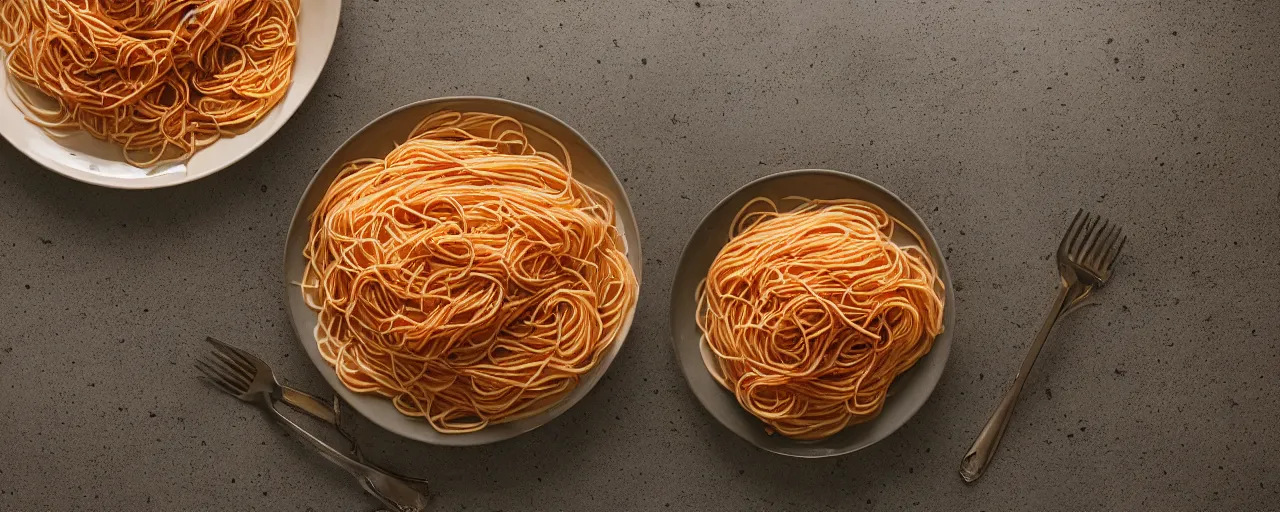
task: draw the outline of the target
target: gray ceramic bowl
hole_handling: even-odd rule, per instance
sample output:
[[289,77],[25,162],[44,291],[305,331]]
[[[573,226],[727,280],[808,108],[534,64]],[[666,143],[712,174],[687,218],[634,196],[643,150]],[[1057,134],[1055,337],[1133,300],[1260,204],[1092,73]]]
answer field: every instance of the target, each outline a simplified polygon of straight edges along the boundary
[[[629,313],[617,338],[597,366],[581,379],[577,387],[563,400],[544,412],[524,419],[490,426],[480,431],[462,434],[442,434],[421,419],[408,417],[398,412],[388,399],[375,395],[353,393],[342,384],[333,370],[320,356],[314,334],[318,316],[305,303],[301,290],[295,283],[301,282],[306,262],[302,254],[309,235],[309,218],[344,163],[362,157],[382,158],[405,139],[415,125],[430,114],[443,110],[489,113],[508,116],[526,124],[540,128],[563,143],[572,160],[574,177],[608,196],[615,205],[618,226],[626,246],[628,258],[639,281],[642,264],[639,233],[631,207],[621,183],[600,154],[576,131],[555,117],[533,107],[502,99],[486,97],[446,97],[417,102],[386,113],[359,130],[332,154],[315,175],[295,210],[285,248],[285,293],[293,326],[310,359],[337,394],[369,420],[396,434],[430,444],[460,446],[485,444],[507,439],[541,426],[563,413],[579,401],[596,385],[620,350],[632,323],[635,308]],[[540,135],[530,132],[529,139],[538,148],[554,152],[555,146]]]
[[[795,457],[813,458],[842,455],[862,449],[887,437],[908,421],[926,402],[939,380],[950,352],[954,321],[954,300],[949,272],[934,237],[917,214],[897,196],[876,184],[856,176],[828,170],[796,170],[771,175],[747,184],[722,201],[704,218],[684,250],[672,289],[670,317],[673,341],[678,361],[696,397],[717,420],[744,439],[767,451]],[[697,325],[695,291],[725,242],[734,216],[747,202],[756,197],[765,197],[780,201],[789,195],[818,199],[860,199],[874,203],[919,234],[945,285],[944,332],[936,338],[931,351],[894,381],[881,414],[869,422],[848,427],[835,435],[819,441],[800,441],[766,433],[766,425],[741,407],[732,393],[718,384],[709,371],[704,358],[713,357],[703,349]],[[894,242],[915,244],[908,234],[900,238],[896,232]]]

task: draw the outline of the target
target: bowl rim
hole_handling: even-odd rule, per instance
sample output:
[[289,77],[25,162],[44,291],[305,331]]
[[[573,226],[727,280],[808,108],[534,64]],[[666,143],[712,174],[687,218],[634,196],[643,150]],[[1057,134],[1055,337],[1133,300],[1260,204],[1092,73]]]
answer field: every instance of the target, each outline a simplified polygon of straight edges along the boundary
[[[954,286],[948,266],[932,231],[912,206],[887,188],[859,175],[828,169],[806,168],[777,172],[756,178],[738,187],[724,197],[702,217],[682,250],[669,295],[669,332],[677,364],[690,390],[702,407],[722,426],[759,449],[775,454],[802,459],[814,459],[846,455],[869,447],[891,436],[914,417],[930,398],[944,374],[951,350],[955,319]],[[773,181],[801,175],[829,176],[848,181],[882,194],[904,207],[911,220],[924,229],[919,233],[922,242],[933,247],[925,247],[927,255],[934,259],[944,286],[943,332],[936,338],[927,357],[939,358],[940,367],[936,376],[921,384],[922,398],[906,407],[900,421],[880,437],[840,448],[823,451],[791,451],[760,443],[758,439],[744,435],[731,426],[724,415],[708,403],[693,380],[681,352],[680,327],[677,323],[680,301],[676,295],[684,289],[680,285],[682,274],[689,272],[691,253],[700,240],[697,236],[714,214],[745,194],[748,189]],[[824,441],[789,440],[796,447],[813,446]],[[694,366],[711,375],[700,359]],[[738,410],[758,422],[756,418],[744,410],[733,400]],[[717,391],[732,395],[717,384]],[[880,416],[867,423],[878,421]]]
[[[636,298],[612,346],[594,368],[582,377],[575,388],[560,401],[534,416],[492,426],[473,432],[458,434],[441,434],[422,419],[401,415],[421,426],[405,429],[380,421],[367,409],[373,401],[390,403],[390,399],[376,394],[354,393],[339,381],[333,369],[313,356],[306,342],[315,336],[303,331],[293,311],[287,311],[293,331],[308,357],[334,393],[370,422],[388,431],[410,440],[438,446],[475,446],[495,443],[514,438],[550,423],[576,405],[598,385],[620,352],[630,333],[641,300],[643,258],[640,233],[629,197],[617,174],[595,147],[577,130],[559,118],[537,107],[504,98],[475,95],[462,95],[430,98],[407,103],[377,116],[347,137],[317,169],[300,195],[291,218],[283,252],[284,297],[287,310],[292,305],[296,294],[300,297],[300,288],[290,280],[291,250],[295,237],[306,237],[309,233],[295,233],[296,226],[309,224],[298,220],[309,218],[311,212],[303,212],[304,202],[318,185],[322,173],[332,165],[345,148],[367,131],[381,124],[389,118],[410,110],[454,102],[476,102],[495,103],[545,117],[581,142],[582,148],[601,163],[618,194],[614,201],[615,210],[627,214],[617,216],[615,223],[619,226],[637,282]],[[513,423],[536,419],[518,428],[510,428]],[[493,434],[492,427],[507,426],[501,434]],[[323,184],[326,189],[332,182]]]

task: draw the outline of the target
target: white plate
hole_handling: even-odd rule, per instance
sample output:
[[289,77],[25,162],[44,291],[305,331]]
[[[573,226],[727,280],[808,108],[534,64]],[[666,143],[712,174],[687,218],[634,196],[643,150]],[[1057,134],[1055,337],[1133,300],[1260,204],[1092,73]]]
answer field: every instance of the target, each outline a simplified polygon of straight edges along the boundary
[[222,139],[198,151],[185,163],[175,163],[153,168],[139,168],[125,162],[120,145],[96,139],[85,133],[79,132],[63,137],[52,137],[40,128],[26,120],[19,106],[13,102],[7,72],[0,72],[0,90],[6,94],[0,100],[0,134],[18,149],[46,168],[80,181],[113,188],[140,189],[164,187],[189,182],[210,175],[235,163],[261,145],[281,128],[299,107],[319,77],[335,38],[341,9],[341,0],[303,0],[298,21],[298,41],[292,80],[285,97],[252,129],[236,136]]
[[[616,222],[639,287],[641,280],[642,259],[639,233],[633,212],[621,183],[602,156],[576,131],[552,115],[530,106],[498,98],[482,97],[446,97],[417,102],[386,113],[359,130],[338,148],[321,167],[304,193],[295,211],[285,246],[285,293],[293,326],[310,359],[336,393],[356,410],[377,425],[402,436],[431,444],[461,446],[485,444],[508,439],[546,424],[576,404],[598,383],[622,347],[633,321],[636,305],[631,307],[615,340],[596,366],[580,379],[576,387],[562,400],[543,412],[523,419],[488,426],[480,431],[460,434],[442,434],[420,418],[409,417],[396,410],[389,399],[373,394],[358,394],[349,390],[320,354],[314,331],[318,319],[316,312],[308,307],[300,288],[306,261],[302,253],[309,237],[310,217],[345,163],[363,157],[382,158],[404,140],[421,120],[438,111],[483,112],[511,117],[527,125],[536,126],[562,143],[572,159],[574,178],[606,195],[615,205]],[[529,141],[539,148],[555,147],[540,134],[528,132]]]

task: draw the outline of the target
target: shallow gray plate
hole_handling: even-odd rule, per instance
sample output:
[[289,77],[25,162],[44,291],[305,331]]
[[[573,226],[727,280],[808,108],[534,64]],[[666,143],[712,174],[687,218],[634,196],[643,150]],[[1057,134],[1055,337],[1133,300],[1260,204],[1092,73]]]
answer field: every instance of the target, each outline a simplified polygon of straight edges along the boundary
[[[428,115],[443,110],[489,113],[508,116],[528,125],[540,128],[561,142],[571,156],[573,177],[608,196],[615,205],[618,228],[621,232],[629,260],[639,282],[643,259],[641,254],[639,232],[627,196],[616,176],[602,157],[579,133],[555,117],[533,107],[502,99],[486,97],[444,97],[413,103],[384,114],[361,129],[334,152],[316,174],[300,201],[294,214],[285,248],[285,293],[293,326],[309,357],[336,393],[372,422],[402,436],[432,444],[460,446],[485,444],[505,440],[543,425],[566,411],[585,396],[601,378],[619,351],[631,326],[635,309],[629,313],[616,339],[596,368],[583,377],[576,388],[562,401],[538,415],[464,434],[442,434],[421,419],[408,417],[398,412],[388,399],[375,395],[353,393],[345,387],[319,353],[314,332],[318,316],[306,304],[299,286],[306,263],[302,253],[309,235],[309,218],[345,162],[364,157],[382,158],[406,138],[411,130]],[[555,146],[538,133],[527,133],[532,144],[545,151],[556,151]]]
[[[673,341],[679,364],[697,398],[716,419],[743,438],[764,450],[789,456],[811,458],[841,455],[860,450],[889,436],[915,414],[927,400],[940,378],[950,351],[954,320],[954,300],[949,272],[934,237],[916,213],[894,194],[863,178],[828,170],[795,170],[764,177],[744,186],[719,203],[703,220],[684,249],[672,290],[670,317]],[[940,277],[945,286],[944,332],[936,338],[932,350],[893,382],[881,414],[869,422],[848,427],[836,435],[820,441],[799,441],[766,433],[766,425],[740,406],[733,394],[717,383],[705,364],[699,329],[696,324],[696,288],[725,242],[734,216],[751,198],[766,197],[779,202],[788,195],[817,199],[858,199],[873,202],[920,235],[926,250],[937,266]],[[894,242],[916,245],[909,235],[895,233]]]

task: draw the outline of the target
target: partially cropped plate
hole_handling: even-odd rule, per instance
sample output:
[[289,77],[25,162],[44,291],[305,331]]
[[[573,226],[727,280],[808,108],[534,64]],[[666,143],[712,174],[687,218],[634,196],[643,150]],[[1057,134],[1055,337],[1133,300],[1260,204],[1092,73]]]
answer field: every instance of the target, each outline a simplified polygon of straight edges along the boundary
[[[615,204],[617,227],[622,236],[630,263],[639,282],[642,264],[639,232],[626,194],[615,174],[598,152],[576,131],[555,117],[533,107],[502,99],[486,97],[445,97],[417,102],[386,113],[357,132],[332,154],[316,174],[300,201],[294,214],[285,248],[285,291],[292,322],[299,339],[311,360],[338,395],[369,420],[401,436],[431,444],[461,446],[485,444],[504,440],[534,429],[559,416],[579,401],[598,383],[623,345],[634,318],[635,306],[629,311],[617,337],[596,366],[582,378],[569,395],[546,411],[524,419],[489,426],[476,432],[457,434],[441,434],[423,420],[400,414],[388,399],[378,395],[353,393],[342,382],[320,354],[314,332],[318,314],[307,306],[300,288],[306,261],[302,253],[309,236],[309,219],[345,162],[364,157],[383,158],[396,146],[403,142],[420,121],[437,111],[481,112],[511,117],[525,124],[539,128],[562,143],[571,157],[573,177],[603,193]],[[553,144],[540,134],[528,131],[529,141],[537,148],[554,148]]]
[[0,66],[0,134],[19,150],[44,167],[76,180],[107,187],[129,189],[146,189],[176,185],[206,177],[235,163],[263,144],[282,127],[297,110],[316,82],[327,59],[336,34],[341,8],[341,0],[304,0],[301,4],[298,21],[298,38],[292,81],[284,98],[249,131],[232,137],[225,137],[198,151],[187,161],[146,168],[135,167],[125,161],[120,145],[94,138],[82,131],[54,137],[26,120],[20,107],[14,101],[8,74]]
[[[795,170],[764,177],[744,186],[720,202],[702,221],[684,250],[672,289],[670,316],[673,342],[679,364],[696,397],[716,419],[738,435],[764,450],[790,456],[812,458],[847,454],[869,446],[887,437],[908,421],[925,403],[940,379],[950,351],[954,321],[954,300],[949,272],[932,234],[915,212],[896,195],[860,177],[829,170]],[[926,252],[936,265],[945,289],[944,332],[936,338],[930,352],[893,382],[881,414],[869,422],[848,427],[835,435],[819,441],[798,441],[776,434],[767,433],[765,424],[741,407],[734,395],[718,383],[708,369],[707,359],[714,356],[704,349],[696,322],[697,308],[695,293],[699,283],[703,280],[716,256],[727,241],[734,215],[753,198],[766,197],[787,206],[783,199],[794,196],[816,199],[859,199],[874,203],[920,235]],[[893,242],[903,245],[917,245],[909,235],[899,236],[902,230],[897,230]]]

